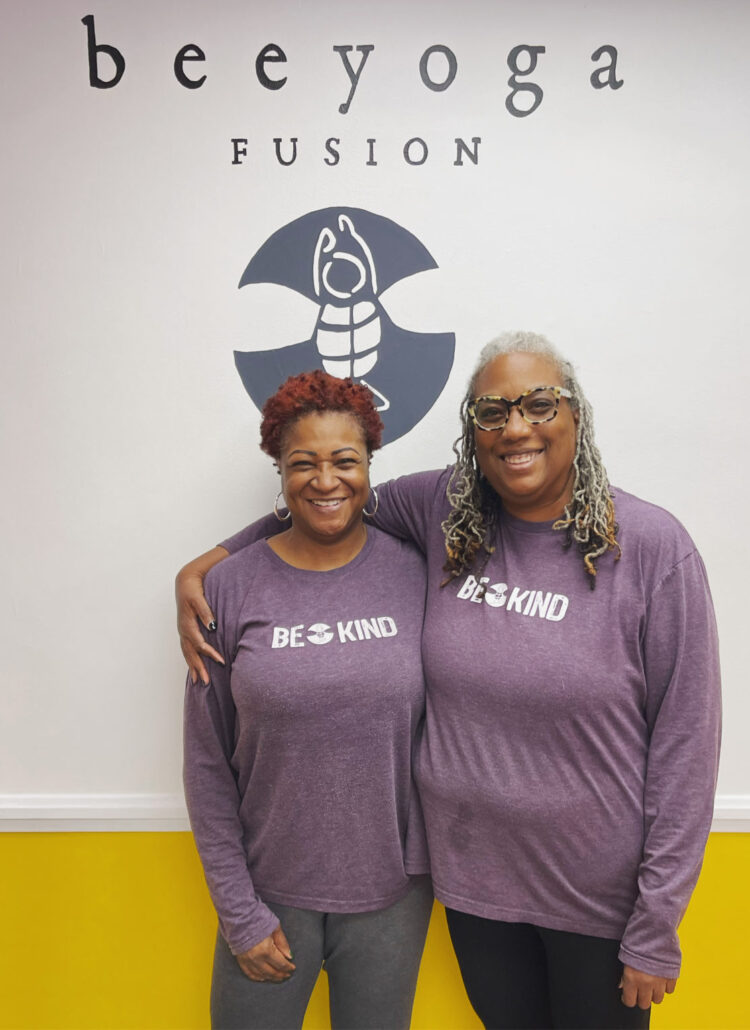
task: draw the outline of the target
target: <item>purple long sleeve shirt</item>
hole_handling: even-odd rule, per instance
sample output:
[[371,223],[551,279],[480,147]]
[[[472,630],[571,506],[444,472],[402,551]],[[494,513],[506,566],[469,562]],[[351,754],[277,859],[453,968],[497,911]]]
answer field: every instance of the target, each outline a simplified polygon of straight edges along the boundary
[[[428,590],[423,642],[428,714],[417,761],[417,778],[426,825],[435,895],[449,907],[481,916],[621,940],[620,960],[640,970],[669,978],[679,975],[680,957],[677,929],[697,878],[711,821],[717,767],[720,717],[718,647],[712,606],[703,564],[687,532],[669,513],[619,490],[613,491],[623,557],[616,563],[611,553],[599,560],[596,588],[592,590],[577,549],[564,549],[564,535],[547,523],[525,522],[500,512],[495,550],[483,571],[485,596],[469,573],[442,588],[445,547],[440,523],[450,511],[445,493],[450,470],[407,476],[379,488],[379,526],[417,543],[428,559]],[[225,544],[233,550],[249,537],[242,533]]]
[[425,594],[424,560],[411,546],[370,527],[364,549],[343,568],[322,572],[293,569],[261,541],[217,565],[206,578],[206,595],[219,623],[214,644],[226,658],[226,667],[210,662],[210,685],[186,683],[184,783],[191,824],[223,935],[235,954],[256,945],[279,924],[265,901],[320,911],[359,912],[388,906],[407,893],[409,872],[427,871],[418,805],[411,772],[412,752],[425,710],[420,648]]

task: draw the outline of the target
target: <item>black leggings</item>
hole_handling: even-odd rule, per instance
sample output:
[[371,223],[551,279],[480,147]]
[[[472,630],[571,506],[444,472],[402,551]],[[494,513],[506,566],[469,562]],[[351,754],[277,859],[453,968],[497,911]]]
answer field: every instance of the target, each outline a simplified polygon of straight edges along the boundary
[[548,1030],[552,1028],[606,1030],[649,1028],[650,1010],[623,1006],[618,986],[623,964],[618,960],[619,941],[538,927],[527,923],[507,923],[447,909],[448,926],[469,1000],[485,1027],[492,1030]]

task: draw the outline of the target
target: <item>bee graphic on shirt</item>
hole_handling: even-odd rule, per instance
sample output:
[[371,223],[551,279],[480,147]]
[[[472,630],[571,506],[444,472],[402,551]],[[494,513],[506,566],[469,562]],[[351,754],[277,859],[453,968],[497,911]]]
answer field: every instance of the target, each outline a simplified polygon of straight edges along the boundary
[[333,640],[334,634],[331,630],[330,626],[322,623],[317,623],[310,626],[307,633],[307,640],[311,643],[319,645],[325,644]]

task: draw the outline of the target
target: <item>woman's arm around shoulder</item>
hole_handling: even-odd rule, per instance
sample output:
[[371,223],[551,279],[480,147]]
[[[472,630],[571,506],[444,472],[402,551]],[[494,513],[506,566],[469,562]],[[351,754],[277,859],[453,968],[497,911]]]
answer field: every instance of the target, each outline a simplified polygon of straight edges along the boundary
[[415,544],[425,554],[430,531],[447,516],[446,491],[452,468],[448,468],[410,474],[386,482],[376,487],[377,507],[374,515],[367,519],[385,532]]
[[223,657],[211,644],[202,630],[207,634],[215,632],[216,626],[214,614],[205,597],[203,585],[205,577],[214,565],[228,557],[229,552],[221,545],[215,547],[187,563],[178,573],[175,580],[175,596],[177,608],[177,623],[181,649],[188,667],[190,678],[194,684],[200,679],[206,685],[209,681],[209,675],[202,656],[218,663],[223,663]]
[[212,634],[216,627],[214,614],[204,595],[204,580],[209,571],[221,561],[263,538],[273,535],[284,527],[272,514],[262,517],[210,550],[188,562],[178,573],[175,582],[175,593],[177,609],[177,623],[181,649],[193,681],[201,680],[208,683],[208,673],[203,658],[209,658],[222,663],[223,657],[212,644],[211,637],[207,639],[202,628]]

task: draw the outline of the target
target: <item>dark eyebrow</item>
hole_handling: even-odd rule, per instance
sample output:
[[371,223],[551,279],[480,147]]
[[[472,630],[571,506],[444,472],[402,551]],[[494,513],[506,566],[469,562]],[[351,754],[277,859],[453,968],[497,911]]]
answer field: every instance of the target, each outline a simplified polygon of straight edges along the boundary
[[[334,456],[342,453],[345,451],[352,451],[359,456],[360,452],[355,448],[347,446],[338,449],[331,452]],[[300,449],[296,449],[290,453],[289,458],[296,454],[303,454],[317,457],[317,452]]]

